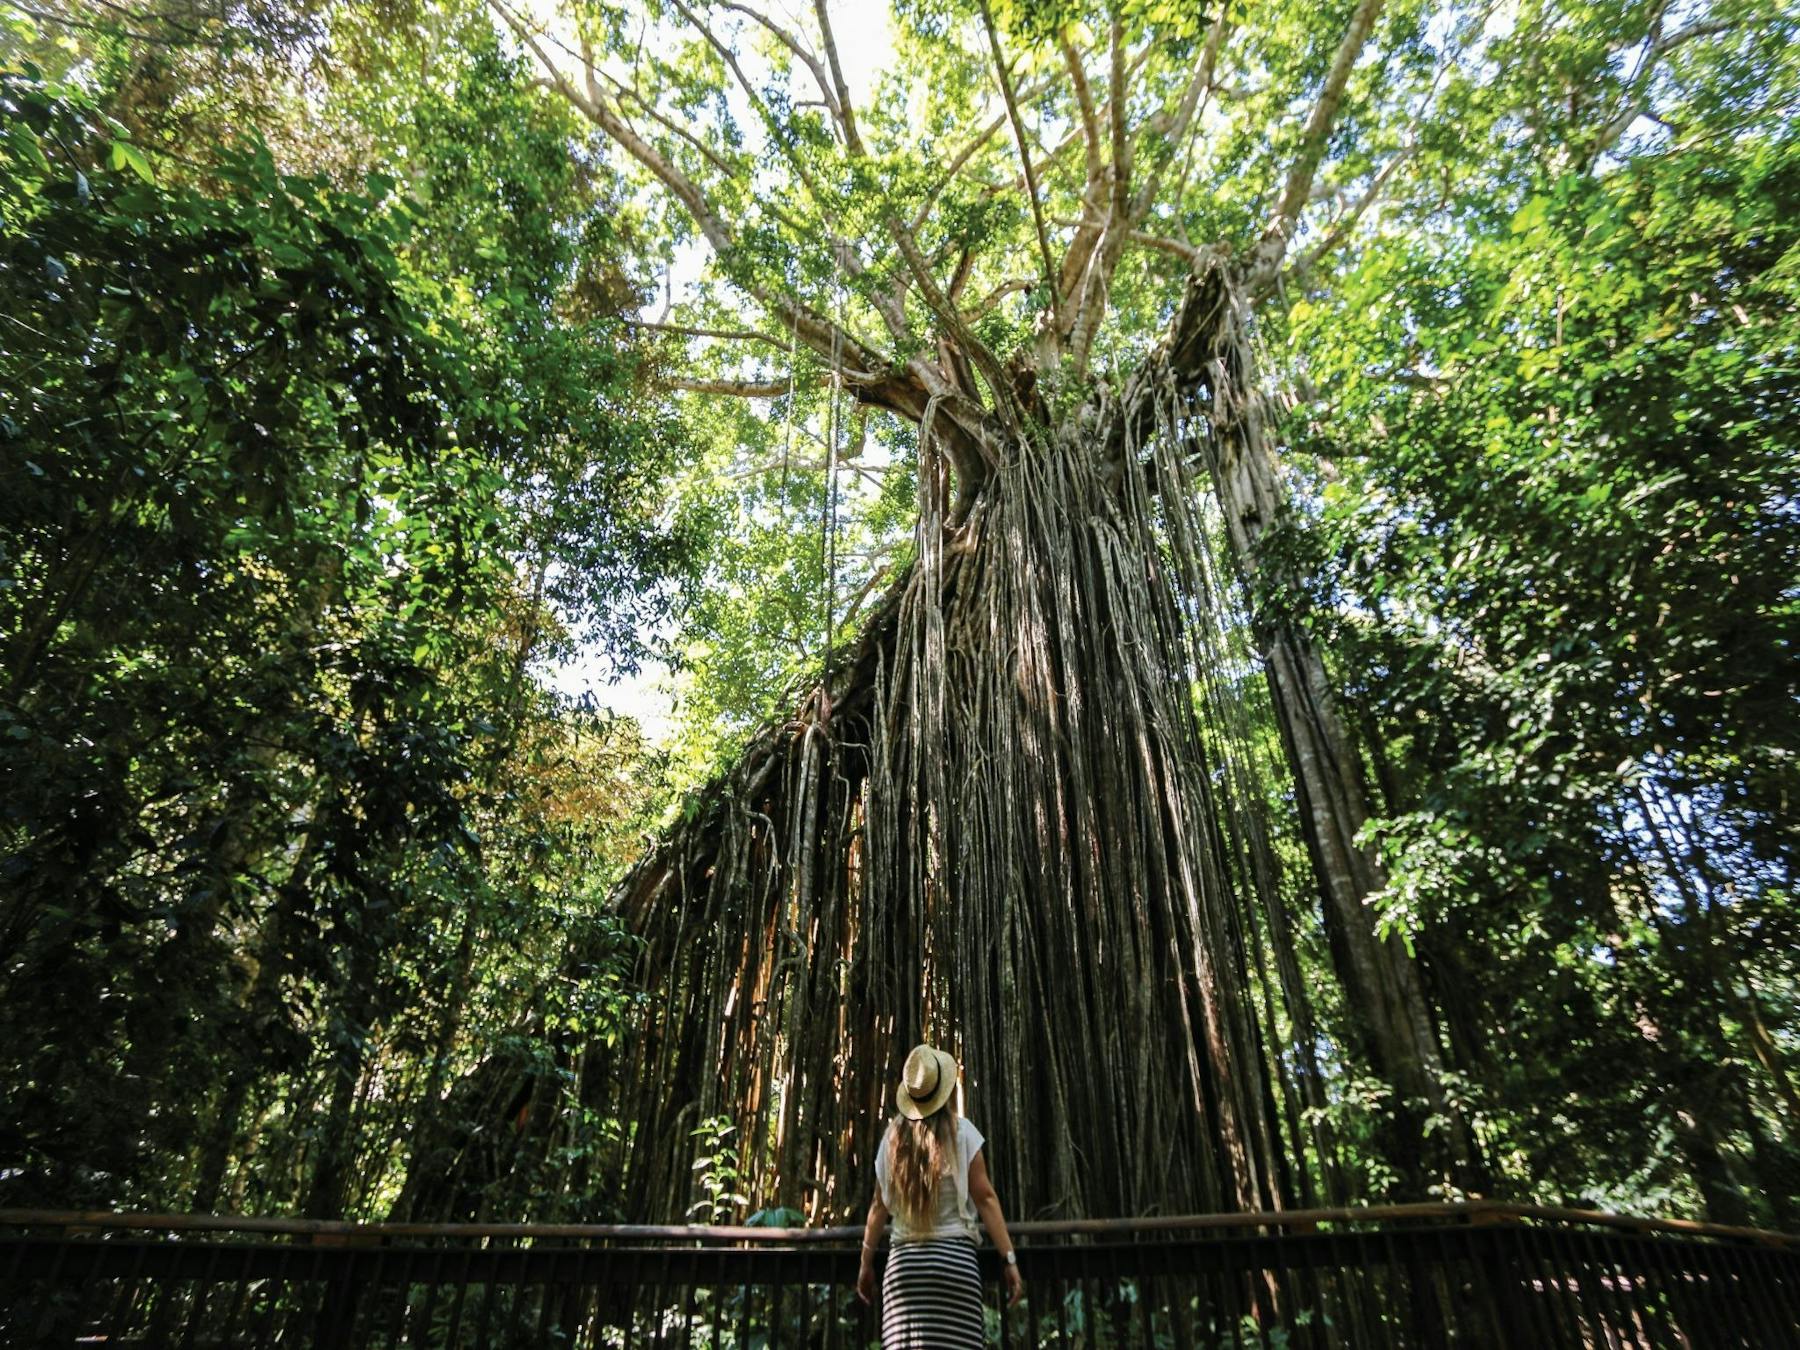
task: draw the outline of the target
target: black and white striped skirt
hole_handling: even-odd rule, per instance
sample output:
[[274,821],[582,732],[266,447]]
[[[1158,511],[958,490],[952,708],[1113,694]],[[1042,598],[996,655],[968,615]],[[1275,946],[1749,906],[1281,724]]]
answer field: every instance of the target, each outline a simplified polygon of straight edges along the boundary
[[983,1341],[982,1292],[974,1244],[965,1238],[950,1238],[892,1244],[882,1282],[883,1303],[881,1341],[883,1350],[954,1350],[959,1347],[979,1348]]

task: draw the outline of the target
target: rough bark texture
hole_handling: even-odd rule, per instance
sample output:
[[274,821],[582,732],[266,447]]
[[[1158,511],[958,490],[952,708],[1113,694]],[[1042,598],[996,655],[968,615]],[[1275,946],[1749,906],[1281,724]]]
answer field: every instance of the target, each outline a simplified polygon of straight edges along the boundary
[[[1229,705],[1202,636],[1223,627],[1196,471],[1191,335],[1179,329],[1142,378],[1098,397],[1057,430],[1013,446],[958,522],[931,409],[925,410],[917,557],[824,688],[806,697],[796,718],[766,730],[687,821],[638,866],[619,891],[619,911],[644,939],[642,1026],[589,1081],[614,1085],[604,1107],[637,1124],[621,1158],[626,1213],[667,1218],[691,1199],[689,1131],[710,1115],[733,1118],[754,1203],[786,1203],[815,1218],[842,1217],[862,1204],[896,1066],[912,1042],[929,1037],[963,1058],[968,1109],[990,1138],[990,1165],[1016,1213],[1121,1214],[1282,1206],[1292,1191],[1292,1160],[1279,1137],[1273,1009],[1294,987],[1262,970],[1258,933],[1284,923],[1264,831],[1235,755],[1239,728],[1207,726],[1205,710]],[[1222,315],[1220,275],[1197,280],[1186,318]]]
[[[1228,22],[1215,20],[1179,100],[1133,125],[1133,67],[1121,14],[1090,53],[1063,42],[1086,171],[1081,210],[1058,267],[1000,27],[983,27],[1007,110],[946,166],[949,175],[1010,122],[1048,306],[1032,344],[1003,365],[959,302],[970,254],[945,278],[919,241],[942,184],[909,220],[881,214],[879,250],[895,250],[891,282],[880,285],[831,217],[812,222],[826,255],[850,274],[902,357],[891,357],[769,278],[745,277],[745,292],[792,341],[825,358],[851,396],[920,424],[924,479],[917,563],[850,663],[785,726],[770,731],[627,885],[623,907],[646,937],[645,974],[679,991],[648,1007],[632,1061],[607,1071],[633,1087],[628,1191],[637,1212],[673,1201],[686,1161],[668,1156],[668,1133],[729,1104],[750,1158],[775,1157],[772,1188],[791,1200],[809,1177],[836,1208],[838,1179],[867,1164],[867,1128],[827,1120],[875,1117],[892,1057],[920,1033],[967,1046],[972,1083],[999,1089],[977,1110],[1033,1119],[1035,1133],[1002,1136],[992,1153],[1001,1177],[1025,1180],[1028,1208],[1246,1204],[1282,1192],[1273,1122],[1285,1111],[1291,1148],[1317,1150],[1316,1173],[1330,1184],[1329,1145],[1320,1131],[1312,1020],[1287,943],[1274,856],[1253,809],[1267,786],[1234,707],[1246,694],[1219,659],[1244,592],[1214,582],[1193,467],[1211,468],[1234,571],[1253,595],[1284,495],[1256,417],[1243,298],[1278,294],[1294,239],[1384,0],[1357,0],[1312,103],[1260,237],[1238,262],[1148,229],[1168,170],[1211,96]],[[1269,626],[1258,635],[1337,963],[1367,1063],[1393,1086],[1414,1182],[1476,1180],[1474,1141],[1442,1091],[1443,1063],[1416,969],[1397,943],[1378,941],[1366,902],[1382,878],[1354,841],[1369,809],[1320,658],[1297,631]],[[631,120],[585,45],[571,75],[528,14],[487,0],[564,96],[674,197],[721,258],[741,242],[710,185],[735,171],[717,156],[695,177],[682,150]],[[1055,423],[1048,407],[1064,381],[1084,381],[1120,259],[1131,242],[1175,253],[1195,269],[1166,340],[1132,377]],[[820,50],[750,6],[732,5],[810,69],[846,158],[868,155],[838,70],[827,5],[815,5]],[[779,121],[702,12],[678,4],[767,124]],[[1386,179],[1383,175],[1301,263],[1309,268],[1337,244]],[[818,204],[809,161],[788,152],[786,165]],[[927,314],[936,343],[918,344],[908,306]],[[1106,61],[1104,109],[1089,79],[1089,59]],[[1154,1188],[1146,1147],[1168,1159]]]
[[[1414,1186],[1450,1184],[1465,1189],[1482,1187],[1476,1145],[1463,1118],[1448,1102],[1443,1091],[1443,1060],[1438,1035],[1417,969],[1397,937],[1381,938],[1369,899],[1387,883],[1380,861],[1355,841],[1370,812],[1365,778],[1318,649],[1290,623],[1264,618],[1254,624],[1300,804],[1303,828],[1319,885],[1334,964],[1363,1036],[1362,1050],[1371,1068],[1395,1090],[1399,1138],[1390,1153]],[[1261,422],[1242,293],[1228,286],[1208,383],[1213,404],[1208,462],[1234,555],[1251,589],[1270,579],[1264,539],[1288,512],[1288,500]]]
[[[1397,1089],[1397,1128],[1388,1150],[1413,1182],[1472,1179],[1474,1145],[1442,1094],[1442,1059],[1416,970],[1397,941],[1379,941],[1366,899],[1382,876],[1353,840],[1368,811],[1359,771],[1316,654],[1292,629],[1247,621],[1267,531],[1286,507],[1257,418],[1239,277],[1211,260],[1195,273],[1165,343],[1126,381],[1104,389],[1057,428],[1010,444],[971,499],[955,481],[932,401],[923,411],[917,555],[819,686],[796,695],[792,716],[763,730],[620,885],[613,903],[642,944],[630,1030],[615,1044],[570,1046],[564,1072],[596,1115],[628,1123],[616,1155],[597,1164],[616,1179],[616,1212],[631,1219],[678,1219],[696,1199],[694,1130],[704,1119],[729,1118],[748,1204],[791,1206],[815,1221],[844,1219],[862,1205],[898,1062],[920,1038],[951,1048],[965,1063],[966,1108],[990,1137],[989,1163],[1014,1213],[1095,1215],[1279,1207],[1306,1193],[1341,1199],[1325,1124],[1315,1019],[1293,955],[1293,925],[1264,809],[1272,767],[1255,745],[1246,705],[1263,679],[1284,738],[1335,960],[1367,1063]],[[521,1150],[554,1115],[533,1107],[541,1067],[487,1084]]]

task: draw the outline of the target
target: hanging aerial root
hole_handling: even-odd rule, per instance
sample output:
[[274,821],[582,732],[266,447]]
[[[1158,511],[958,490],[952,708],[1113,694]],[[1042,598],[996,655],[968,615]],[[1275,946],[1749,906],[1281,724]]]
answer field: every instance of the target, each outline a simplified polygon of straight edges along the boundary
[[813,1219],[842,1219],[862,1204],[895,1068],[910,1043],[928,1037],[962,1057],[968,1109],[990,1139],[990,1164],[1016,1213],[1120,1214],[1281,1206],[1294,1191],[1292,1150],[1310,1146],[1281,1052],[1302,1025],[1291,970],[1269,968],[1283,897],[1243,718],[1244,637],[1218,583],[1193,387],[1216,355],[1229,294],[1216,269],[1193,284],[1168,345],[1130,382],[1104,392],[1057,430],[1011,448],[964,517],[951,521],[931,406],[922,422],[916,562],[884,595],[855,646],[833,664],[829,697],[799,697],[793,718],[765,729],[619,887],[614,904],[643,943],[632,1032],[584,1069],[590,1108],[629,1123],[617,1160],[623,1213],[672,1218],[693,1203],[691,1130],[715,1114],[732,1119],[748,1203],[789,1205]]

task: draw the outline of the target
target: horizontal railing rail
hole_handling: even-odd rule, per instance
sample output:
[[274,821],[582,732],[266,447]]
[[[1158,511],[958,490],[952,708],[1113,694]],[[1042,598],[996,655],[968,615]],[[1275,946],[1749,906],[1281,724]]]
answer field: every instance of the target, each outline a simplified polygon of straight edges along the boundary
[[[855,1297],[861,1230],[554,1224],[371,1224],[267,1218],[0,1209],[0,1345],[442,1347],[869,1347],[879,1342],[880,1311]],[[1007,1345],[1202,1347],[1559,1346],[1631,1349],[1800,1346],[1800,1239],[1762,1230],[1474,1200],[1470,1203],[1014,1223],[1028,1295],[1016,1309],[1002,1307],[994,1255],[983,1252],[988,1343]]]
[[[782,1243],[860,1241],[862,1226],[787,1228],[765,1226],[536,1223],[400,1223],[205,1214],[0,1208],[0,1229],[38,1228],[185,1232],[218,1231],[287,1235],[332,1234],[408,1237],[426,1236],[656,1240],[737,1240]],[[1156,1215],[1121,1218],[1013,1221],[1008,1229],[1016,1235],[1042,1237],[1108,1233],[1221,1229],[1307,1229],[1324,1224],[1375,1224],[1423,1220],[1465,1220],[1476,1223],[1515,1220],[1540,1220],[1642,1232],[1752,1240],[1781,1246],[1800,1247],[1800,1236],[1772,1230],[1688,1220],[1491,1200],[1191,1215]]]

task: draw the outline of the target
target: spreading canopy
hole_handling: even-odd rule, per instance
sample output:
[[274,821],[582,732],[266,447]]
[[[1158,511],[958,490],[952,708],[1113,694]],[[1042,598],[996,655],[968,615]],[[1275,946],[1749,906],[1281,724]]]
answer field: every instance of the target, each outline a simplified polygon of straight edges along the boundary
[[[917,421],[937,399],[966,495],[995,456],[996,438],[1045,419],[1095,365],[1142,349],[1163,329],[1183,278],[1213,240],[1246,256],[1252,291],[1269,292],[1294,270],[1290,241],[1304,236],[1308,268],[1347,234],[1409,150],[1402,127],[1419,125],[1466,43],[1424,44],[1417,12],[1392,16],[1394,54],[1360,62],[1383,6],[1363,0],[1334,27],[1287,17],[1252,27],[1183,6],[906,6],[892,22],[893,64],[859,106],[846,79],[843,42],[824,3],[802,21],[741,3],[576,8],[547,22],[505,0],[490,0],[495,14],[532,52],[558,90],[666,197],[674,239],[698,235],[723,283],[700,307],[723,333],[745,304],[762,312],[770,331],[741,334],[752,346],[704,350],[689,385],[704,392],[774,394],[788,389],[781,348],[795,343],[825,361],[860,400]],[[1355,121],[1331,157],[1333,131]]]
[[[1097,366],[1143,352],[1175,311],[1181,279],[1208,249],[1239,257],[1253,295],[1287,294],[1314,279],[1329,256],[1384,215],[1412,227],[1453,228],[1469,187],[1550,158],[1588,165],[1653,123],[1655,98],[1685,65],[1757,39],[1767,22],[1753,3],[1676,22],[1659,2],[1606,16],[1545,5],[1394,3],[1199,7],[1153,0],[1113,5],[946,0],[900,5],[890,21],[891,65],[855,92],[845,72],[881,38],[866,9],[832,11],[820,0],[803,15],[734,0],[543,7],[488,0],[492,10],[623,162],[655,189],[673,241],[700,239],[713,263],[693,328],[698,368],[682,377],[702,392],[775,395],[789,388],[783,348],[796,343],[827,363],[863,401],[917,421],[934,397],[955,429],[953,455],[967,485],[980,479],[997,435],[1044,417]],[[1565,110],[1543,107],[1545,84],[1568,89]],[[741,331],[746,307],[768,321],[764,330]]]

